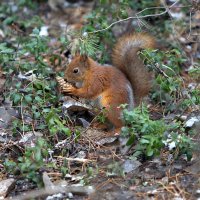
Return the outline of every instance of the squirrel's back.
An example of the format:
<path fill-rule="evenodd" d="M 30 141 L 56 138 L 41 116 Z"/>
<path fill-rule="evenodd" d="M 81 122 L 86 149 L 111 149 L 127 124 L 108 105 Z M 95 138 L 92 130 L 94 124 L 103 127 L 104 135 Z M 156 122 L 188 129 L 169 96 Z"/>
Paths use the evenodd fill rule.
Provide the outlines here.
<path fill-rule="evenodd" d="M 151 87 L 152 74 L 147 70 L 143 64 L 143 61 L 139 58 L 138 51 L 143 50 L 141 49 L 155 48 L 155 42 L 154 38 L 149 35 L 145 33 L 133 33 L 135 34 L 126 35 L 120 38 L 116 44 L 113 50 L 112 58 L 113 66 L 114 66 L 118 68 L 126 75 L 130 82 L 132 86 L 134 95 L 135 103 L 139 104 L 142 98 L 147 95 Z"/>

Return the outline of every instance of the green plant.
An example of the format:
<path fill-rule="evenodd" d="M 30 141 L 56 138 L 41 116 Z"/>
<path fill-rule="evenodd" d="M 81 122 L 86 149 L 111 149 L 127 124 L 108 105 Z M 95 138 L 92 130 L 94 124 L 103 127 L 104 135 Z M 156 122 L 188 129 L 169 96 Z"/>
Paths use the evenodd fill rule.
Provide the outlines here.
<path fill-rule="evenodd" d="M 39 140 L 37 141 L 35 147 L 30 147 L 26 148 L 25 152 L 23 156 L 18 158 L 18 166 L 22 174 L 32 181 L 38 184 L 38 183 L 41 184 L 42 180 L 41 181 L 41 176 L 39 173 L 39 171 L 40 169 L 45 167 L 47 163 L 45 162 L 46 158 L 47 160 L 48 152 L 47 148 L 48 146 L 45 140 L 41 139 L 37 139 Z"/>
<path fill-rule="evenodd" d="M 131 158 L 142 156 L 145 158 L 149 158 L 160 154 L 160 150 L 165 146 L 172 152 L 176 149 L 179 153 L 174 157 L 176 158 L 180 155 L 185 154 L 190 161 L 195 145 L 191 138 L 191 135 L 187 135 L 183 124 L 178 121 L 174 121 L 168 124 L 162 120 L 151 120 L 147 108 L 143 105 L 140 107 L 136 108 L 132 111 L 130 111 L 125 108 L 123 111 L 123 117 L 125 125 L 122 129 L 122 135 L 129 138 L 126 145 L 131 145 L 136 144 L 134 153 Z"/>
<path fill-rule="evenodd" d="M 52 75 L 52 70 L 47 62 L 44 61 L 45 56 L 48 55 L 50 59 L 55 55 L 49 50 L 48 43 L 48 38 L 39 35 L 39 29 L 34 29 L 31 35 L 22 38 L 20 37 L 16 41 L 16 45 L 20 44 L 20 47 L 15 48 L 15 45 L 12 46 L 5 43 L 0 43 L 0 62 L 1 60 L 3 70 L 7 77 L 7 81 L 5 86 L 6 92 L 4 95 L 11 100 L 18 110 L 21 118 L 15 119 L 12 123 L 13 136 L 17 137 L 23 133 L 23 134 L 28 131 L 40 131 L 49 130 L 51 137 L 43 139 L 43 138 L 38 139 L 34 147 L 26 147 L 24 154 L 19 157 L 17 161 L 9 160 L 5 160 L 5 165 L 8 172 L 12 172 L 14 167 L 18 169 L 23 177 L 25 177 L 41 186 L 42 184 L 42 179 L 40 173 L 42 169 L 50 167 L 57 167 L 47 162 L 48 154 L 47 149 L 52 142 L 51 138 L 57 134 L 63 133 L 65 138 L 70 135 L 70 129 L 66 125 L 66 120 L 61 115 L 62 111 L 58 108 L 59 97 L 56 91 L 56 84 L 55 80 L 48 78 Z M 63 174 L 67 172 L 67 168 L 63 166 L 60 170 Z M 19 76 L 15 75 L 18 73 L 25 77 L 19 81 Z M 24 76 L 25 73 L 28 73 L 28 76 Z M 12 88 L 11 92 L 8 88 Z"/>
<path fill-rule="evenodd" d="M 168 137 L 163 140 L 163 143 L 170 149 L 173 154 L 175 160 L 178 156 L 182 155 L 186 155 L 187 160 L 191 160 L 193 152 L 196 147 L 196 146 L 195 142 L 191 139 L 191 136 L 189 136 L 184 133 L 185 131 L 180 125 L 177 126 L 180 130 L 181 128 L 183 132 L 181 132 L 176 129 L 176 130 L 171 132 L 168 136 Z"/>
<path fill-rule="evenodd" d="M 156 73 L 156 76 L 154 80 L 154 85 L 152 90 L 151 99 L 155 101 L 155 102 L 165 106 L 166 111 L 173 111 L 177 109 L 176 104 L 180 99 L 182 96 L 182 90 L 183 80 L 180 75 L 180 66 L 187 60 L 181 54 L 179 50 L 177 49 L 173 49 L 171 50 L 166 52 L 162 51 L 152 50 L 143 50 L 140 54 L 145 63 L 148 68 Z"/>
<path fill-rule="evenodd" d="M 60 97 L 57 92 L 56 83 L 52 76 L 53 71 L 49 64 L 56 59 L 62 60 L 60 54 L 54 54 L 54 49 L 49 47 L 49 37 L 40 36 L 40 32 L 39 28 L 42 24 L 40 18 L 36 16 L 33 19 L 23 20 L 18 16 L 12 14 L 8 7 L 5 15 L 10 15 L 10 21 L 4 22 L 5 26 L 12 24 L 16 18 L 19 25 L 17 26 L 31 29 L 32 26 L 37 26 L 38 28 L 34 28 L 31 34 L 24 35 L 22 36 L 20 32 L 14 32 L 17 34 L 16 39 L 12 43 L 0 42 L 0 57 L 1 67 L 6 77 L 5 90 L 4 95 L 12 101 L 12 105 L 17 109 L 20 116 L 12 121 L 12 126 L 13 136 L 17 138 L 28 131 L 39 131 L 45 134 L 45 138 L 39 138 L 33 147 L 26 147 L 24 153 L 20 155 L 17 161 L 11 158 L 7 159 L 4 163 L 7 172 L 12 173 L 16 175 L 14 168 L 24 177 L 36 183 L 40 186 L 42 185 L 41 173 L 43 169 L 51 167 L 57 167 L 48 162 L 48 147 L 56 141 L 54 139 L 56 134 L 62 134 L 65 138 L 70 136 L 70 130 L 67 126 L 66 119 L 62 115 L 62 111 L 59 107 L 58 103 Z M 68 171 L 66 165 L 60 168 L 60 171 L 64 174 Z M 21 1 L 21 3 L 26 3 L 32 1 Z M 6 36 L 8 37 L 10 33 L 6 31 Z M 51 137 L 48 137 L 48 131 Z"/>
<path fill-rule="evenodd" d="M 42 20 L 37 16 L 33 16 L 31 19 L 31 15 L 35 15 L 36 14 L 32 11 L 36 8 L 37 8 L 37 4 L 35 1 L 29 0 L 20 0 L 16 1 L 10 2 L 9 3 L 5 1 L 2 1 L 0 7 L 0 18 L 2 22 L 0 26 L 1 30 L 2 28 L 4 29 L 4 33 L 6 37 L 11 37 L 14 35 L 24 35 L 27 29 L 27 28 L 40 27 L 42 24 Z M 25 6 L 27 11 L 25 13 Z"/>
<path fill-rule="evenodd" d="M 198 80 L 200 79 L 200 64 L 196 63 L 195 63 L 193 67 L 194 68 L 189 69 L 189 74 L 194 78 Z"/>
<path fill-rule="evenodd" d="M 66 38 L 67 37 L 62 36 L 61 38 L 61 42 L 66 45 L 66 43 L 71 50 L 72 55 L 76 55 L 74 54 L 79 53 L 82 55 L 87 55 L 91 57 L 93 57 L 96 55 L 96 51 L 97 51 L 99 46 L 98 45 L 99 39 L 97 35 L 89 34 L 86 32 L 81 31 L 79 32 L 73 32 L 69 33 L 73 38 L 70 43 Z"/>
<path fill-rule="evenodd" d="M 86 185 L 90 184 L 90 180 L 91 180 L 96 177 L 97 177 L 98 173 L 99 173 L 98 168 L 97 166 L 92 166 L 88 165 L 86 169 L 86 176 L 82 177 L 84 178 L 80 180 L 80 184 L 85 185 Z"/>
<path fill-rule="evenodd" d="M 150 119 L 149 114 L 147 109 L 143 104 L 143 106 L 136 108 L 132 111 L 127 110 L 129 109 L 124 109 L 123 112 L 123 118 L 125 123 L 125 127 L 122 128 L 122 135 L 124 136 L 128 136 L 129 140 L 127 141 L 127 145 L 131 145 L 137 141 L 138 141 L 135 152 L 133 156 L 136 156 L 143 155 L 146 157 L 150 157 L 158 155 L 160 152 L 160 150 L 163 146 L 162 140 L 164 133 L 165 132 L 167 128 L 164 122 L 160 120 L 158 120 L 154 121 Z"/>
<path fill-rule="evenodd" d="M 65 122 L 65 121 L 60 119 L 59 115 L 57 114 L 56 109 L 51 109 L 48 113 L 45 118 L 46 122 L 47 122 L 48 128 L 51 134 L 53 135 L 59 132 L 64 132 L 68 137 L 70 134 L 70 129 L 64 126 Z"/>
<path fill-rule="evenodd" d="M 58 101 L 58 99 L 55 92 L 52 92 L 49 86 L 49 82 L 44 80 L 42 81 L 37 79 L 30 83 L 28 82 L 26 86 L 21 83 L 15 85 L 15 90 L 9 92 L 10 98 L 16 106 L 20 105 L 19 109 L 19 113 L 20 113 L 22 117 L 29 116 L 32 120 L 33 124 L 29 123 L 21 124 L 20 126 L 20 120 L 15 120 L 13 123 L 13 130 L 16 135 L 16 127 L 18 128 L 18 132 L 22 132 L 32 130 L 32 125 L 35 124 L 34 129 L 41 130 L 48 128 L 51 134 L 55 134 L 59 132 L 63 132 L 69 136 L 69 129 L 64 127 L 64 120 L 61 119 L 58 114 L 60 114 L 62 110 L 56 108 L 52 109 L 51 107 Z"/>
<path fill-rule="evenodd" d="M 198 84 L 196 84 L 196 87 L 191 90 L 190 88 L 186 88 L 183 78 L 180 75 L 181 67 L 187 59 L 181 54 L 180 50 L 176 49 L 171 50 L 166 52 L 162 51 L 152 50 L 143 50 L 140 54 L 146 65 L 150 70 L 156 71 L 156 76 L 154 81 L 154 85 L 151 94 L 151 99 L 157 103 L 159 103 L 164 106 L 166 111 L 183 110 L 187 109 L 188 107 L 195 106 L 199 105 L 200 100 L 199 97 L 199 93 Z M 199 67 L 197 64 L 189 71 L 189 75 L 198 81 L 199 77 Z"/>
<path fill-rule="evenodd" d="M 41 138 L 37 140 L 34 147 L 28 147 L 26 148 L 24 153 L 23 156 L 19 157 L 17 161 L 17 162 L 6 160 L 4 164 L 6 166 L 7 170 L 13 173 L 13 168 L 18 168 L 21 174 L 21 175 L 38 184 L 38 186 L 42 186 L 43 182 L 42 181 L 42 177 L 40 174 L 40 170 L 46 168 L 47 166 L 49 167 L 53 164 L 49 164 L 47 161 L 48 153 L 47 147 L 48 148 L 47 142 L 43 139 Z"/>
<path fill-rule="evenodd" d="M 106 121 L 106 116 L 107 110 L 106 109 L 102 109 L 100 113 L 98 113 L 97 118 L 97 120 L 101 123 L 105 123 Z"/>
<path fill-rule="evenodd" d="M 49 67 L 48 63 L 44 62 L 44 56 L 48 54 L 50 58 L 55 56 L 49 52 L 48 43 L 48 38 L 39 35 L 39 30 L 35 28 L 32 33 L 28 37 L 24 37 L 23 40 L 19 37 L 20 48 L 16 50 L 12 47 L 10 47 L 5 43 L 0 44 L 0 60 L 2 64 L 3 69 L 7 77 L 6 88 L 12 87 L 13 89 L 4 94 L 8 97 L 13 101 L 13 105 L 19 107 L 19 112 L 21 116 L 23 121 L 16 119 L 13 123 L 13 132 L 15 135 L 20 132 L 30 131 L 34 128 L 36 130 L 42 130 L 48 127 L 50 132 L 53 135 L 57 133 L 62 132 L 69 136 L 70 130 L 62 124 L 65 124 L 65 120 L 60 118 L 61 110 L 56 108 L 56 105 L 59 100 L 56 90 L 56 84 L 55 80 L 47 78 L 51 76 L 52 71 Z M 19 78 L 14 75 L 18 72 L 22 73 L 29 72 L 29 77 L 24 80 L 19 81 Z M 33 120 L 28 123 L 23 120 L 24 116 L 28 116 Z M 24 55 L 24 54 L 28 54 L 27 58 L 21 59 Z M 29 61 L 29 58 L 35 58 L 31 61 Z M 13 77 L 11 81 L 9 77 Z M 55 107 L 54 110 L 50 107 Z M 13 84 L 14 81 L 17 84 Z"/>
<path fill-rule="evenodd" d="M 87 26 L 84 27 L 85 31 L 94 31 L 97 29 L 102 29 L 107 27 L 110 25 L 111 21 L 114 21 L 121 18 L 126 18 L 128 15 L 127 10 L 126 10 L 128 6 L 128 2 L 127 0 L 123 0 L 118 2 L 112 1 L 114 2 L 110 2 L 109 0 L 105 0 L 103 1 L 99 1 L 96 6 L 96 9 L 86 16 L 88 22 Z"/>
<path fill-rule="evenodd" d="M 32 9 L 35 9 L 37 5 L 37 3 L 35 1 L 31 0 L 18 0 L 17 3 L 20 7 L 25 7 L 26 6 Z"/>
<path fill-rule="evenodd" d="M 116 20 L 122 19 L 128 17 L 128 14 L 127 9 L 129 6 L 129 1 L 125 0 L 119 1 L 113 1 L 113 2 L 106 0 L 101 0 L 103 1 L 96 2 L 96 4 L 95 9 L 86 16 L 87 22 L 87 24 L 83 27 L 82 31 L 84 34 L 89 36 L 89 38 L 95 38 L 95 44 L 98 44 L 98 48 L 97 48 L 93 45 L 100 56 L 95 55 L 97 56 L 95 58 L 99 60 L 99 62 L 103 63 L 107 62 L 110 58 L 106 50 L 106 45 L 112 46 L 114 41 L 115 41 L 115 37 L 110 29 L 108 29 L 104 31 L 96 32 L 98 30 L 106 28 L 113 22 L 118 21 Z"/>
<path fill-rule="evenodd" d="M 200 104 L 200 91 L 198 87 L 194 88 L 196 89 L 189 90 L 188 88 L 187 92 L 187 96 L 182 100 L 180 104 L 181 108 L 183 108 L 185 110 L 192 108 L 198 109 Z"/>
<path fill-rule="evenodd" d="M 69 173 L 68 166 L 68 162 L 65 158 L 62 165 L 60 168 L 60 172 L 62 173 L 63 177 L 68 173 Z"/>

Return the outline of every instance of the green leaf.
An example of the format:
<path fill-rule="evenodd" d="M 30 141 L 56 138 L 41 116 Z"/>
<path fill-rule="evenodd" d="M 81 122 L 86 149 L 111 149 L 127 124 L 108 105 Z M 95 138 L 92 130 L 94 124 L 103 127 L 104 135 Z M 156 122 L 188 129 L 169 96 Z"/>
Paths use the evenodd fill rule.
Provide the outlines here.
<path fill-rule="evenodd" d="M 62 130 L 67 136 L 70 136 L 70 129 L 65 127 L 63 127 Z"/>
<path fill-rule="evenodd" d="M 38 35 L 39 35 L 40 32 L 38 28 L 34 28 L 33 30 L 33 34 Z"/>
<path fill-rule="evenodd" d="M 136 136 L 135 135 L 131 135 L 128 140 L 126 144 L 128 146 L 132 145 L 134 143 Z"/>
<path fill-rule="evenodd" d="M 21 95 L 17 93 L 16 93 L 13 95 L 14 99 L 13 100 L 14 104 L 20 103 L 19 102 L 21 99 Z"/>
<path fill-rule="evenodd" d="M 37 102 L 41 102 L 42 104 L 43 100 L 38 96 L 36 96 L 35 99 Z"/>
<path fill-rule="evenodd" d="M 49 113 L 51 109 L 49 108 L 44 108 L 42 111 L 45 113 Z"/>
<path fill-rule="evenodd" d="M 41 149 L 37 149 L 37 151 L 35 153 L 35 157 L 36 161 L 41 161 L 42 157 L 41 153 Z"/>
<path fill-rule="evenodd" d="M 26 102 L 29 103 L 33 102 L 32 101 L 32 97 L 29 95 L 27 95 L 24 97 Z"/>
<path fill-rule="evenodd" d="M 40 112 L 34 112 L 34 117 L 35 119 L 39 119 L 41 115 Z"/>
<path fill-rule="evenodd" d="M 6 18 L 3 22 L 4 24 L 9 25 L 13 23 L 16 18 L 16 16 L 12 16 L 10 17 L 6 17 Z"/>
<path fill-rule="evenodd" d="M 50 132 L 53 136 L 54 135 L 57 133 L 57 128 L 53 127 L 50 128 Z"/>
<path fill-rule="evenodd" d="M 38 130 L 43 130 L 47 128 L 47 125 L 45 124 L 41 124 L 38 126 L 37 127 Z"/>
<path fill-rule="evenodd" d="M 149 144 L 151 142 L 149 140 L 142 138 L 141 140 L 140 138 L 140 143 L 145 144 Z"/>
<path fill-rule="evenodd" d="M 153 149 L 149 148 L 147 151 L 147 156 L 149 157 L 153 156 L 154 152 Z"/>

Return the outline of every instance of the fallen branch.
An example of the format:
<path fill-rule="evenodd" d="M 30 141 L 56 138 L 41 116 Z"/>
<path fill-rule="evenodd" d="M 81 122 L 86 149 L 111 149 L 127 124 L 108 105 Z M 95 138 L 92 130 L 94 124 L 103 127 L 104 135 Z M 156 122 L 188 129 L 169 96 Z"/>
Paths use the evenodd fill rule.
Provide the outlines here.
<path fill-rule="evenodd" d="M 34 199 L 40 197 L 51 195 L 58 193 L 71 193 L 79 195 L 88 195 L 94 192 L 94 188 L 91 186 L 68 186 L 64 185 L 62 186 L 56 186 L 48 187 L 43 189 L 37 190 L 33 190 L 29 192 L 25 193 L 21 195 L 16 196 L 12 198 L 12 197 L 6 199 L 23 200 L 27 200 Z"/>

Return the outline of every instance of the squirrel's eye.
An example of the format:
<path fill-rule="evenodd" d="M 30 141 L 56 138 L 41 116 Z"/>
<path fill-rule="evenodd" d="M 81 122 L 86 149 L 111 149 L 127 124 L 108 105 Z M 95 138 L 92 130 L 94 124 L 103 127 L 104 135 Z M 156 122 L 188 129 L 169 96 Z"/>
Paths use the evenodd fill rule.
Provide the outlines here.
<path fill-rule="evenodd" d="M 76 67 L 73 71 L 73 73 L 78 73 L 79 71 L 78 67 L 77 69 Z"/>

